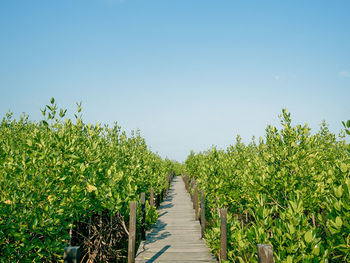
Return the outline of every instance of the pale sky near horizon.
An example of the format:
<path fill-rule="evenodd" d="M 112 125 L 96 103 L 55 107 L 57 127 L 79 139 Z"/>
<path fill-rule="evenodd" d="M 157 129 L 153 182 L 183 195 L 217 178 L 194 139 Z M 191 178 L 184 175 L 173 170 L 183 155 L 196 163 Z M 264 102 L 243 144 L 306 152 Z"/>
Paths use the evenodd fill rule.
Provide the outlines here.
<path fill-rule="evenodd" d="M 254 135 L 258 138 L 263 135 L 267 124 L 279 125 L 278 115 L 285 106 L 291 113 L 293 124 L 308 123 L 313 131 L 317 131 L 322 120 L 326 120 L 331 131 L 338 134 L 342 126 L 341 121 L 350 119 L 350 1 L 268 1 L 148 0 L 32 0 L 1 0 L 0 8 L 0 119 L 10 110 L 17 116 L 24 111 L 34 120 L 42 119 L 40 110 L 54 96 L 59 107 L 67 108 L 71 115 L 75 112 L 75 102 L 82 101 L 84 122 L 113 124 L 115 120 L 127 131 L 138 129 L 152 150 L 172 159 L 183 161 L 191 150 L 198 151 L 207 149 L 213 145 L 224 148 L 233 143 L 238 133 L 247 144 Z"/>

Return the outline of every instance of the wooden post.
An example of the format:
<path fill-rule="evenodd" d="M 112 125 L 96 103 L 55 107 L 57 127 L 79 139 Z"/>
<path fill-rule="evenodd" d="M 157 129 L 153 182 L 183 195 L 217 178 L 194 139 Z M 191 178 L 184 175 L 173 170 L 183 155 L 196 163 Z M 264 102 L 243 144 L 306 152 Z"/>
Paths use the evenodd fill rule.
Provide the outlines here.
<path fill-rule="evenodd" d="M 195 180 L 194 177 L 192 177 L 191 182 L 190 188 L 191 187 L 189 192 L 190 192 L 191 199 L 193 203 L 193 208 L 195 208 L 194 201 L 194 193 L 192 193 L 192 189 L 193 189 L 195 184 Z"/>
<path fill-rule="evenodd" d="M 80 246 L 69 246 L 64 249 L 64 253 L 63 257 L 64 263 L 79 263 L 81 259 L 80 256 Z"/>
<path fill-rule="evenodd" d="M 154 190 L 152 186 L 150 189 L 150 206 L 153 207 L 154 207 Z"/>
<path fill-rule="evenodd" d="M 194 176 L 193 178 L 192 176 L 191 183 L 191 189 L 193 189 L 195 182 Z"/>
<path fill-rule="evenodd" d="M 170 175 L 168 175 L 167 178 L 167 185 L 165 193 L 165 197 L 166 196 L 168 195 L 168 191 L 170 187 Z"/>
<path fill-rule="evenodd" d="M 144 240 L 146 239 L 145 221 L 146 216 L 145 201 L 146 201 L 145 198 L 145 192 L 142 192 L 141 195 L 141 216 L 142 214 L 141 223 L 141 239 Z"/>
<path fill-rule="evenodd" d="M 198 189 L 196 184 L 194 187 L 194 204 L 195 208 L 194 206 L 195 210 L 195 220 L 198 220 L 199 217 L 198 216 L 199 209 L 198 198 Z"/>
<path fill-rule="evenodd" d="M 205 230 L 206 226 L 205 211 L 205 197 L 204 190 L 201 190 L 201 237 L 204 238 Z"/>
<path fill-rule="evenodd" d="M 274 263 L 273 250 L 272 246 L 269 244 L 259 244 L 257 245 L 258 249 L 258 262 L 261 263 Z"/>
<path fill-rule="evenodd" d="M 157 195 L 156 196 L 156 204 L 158 208 L 160 205 L 160 194 L 159 194 Z"/>
<path fill-rule="evenodd" d="M 136 224 L 137 206 L 137 202 L 133 201 L 131 202 L 130 203 L 130 213 L 129 228 L 129 232 L 128 251 L 128 263 L 134 263 L 135 261 L 135 256 L 136 252 L 135 248 L 136 238 Z"/>
<path fill-rule="evenodd" d="M 188 177 L 186 174 L 185 179 L 185 187 L 188 192 Z"/>
<path fill-rule="evenodd" d="M 221 232 L 221 243 L 220 256 L 221 260 L 227 260 L 227 210 L 226 208 L 222 208 L 220 209 L 221 219 L 221 228 L 220 226 Z"/>

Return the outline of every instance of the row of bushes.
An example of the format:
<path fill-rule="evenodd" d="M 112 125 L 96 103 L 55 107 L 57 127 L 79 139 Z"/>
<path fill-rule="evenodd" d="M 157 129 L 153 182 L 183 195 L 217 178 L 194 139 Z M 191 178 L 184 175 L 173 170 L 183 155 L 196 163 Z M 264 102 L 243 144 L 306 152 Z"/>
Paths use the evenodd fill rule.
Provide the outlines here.
<path fill-rule="evenodd" d="M 254 140 L 248 145 L 243 144 L 238 136 L 236 143 L 225 150 L 219 150 L 214 147 L 208 151 L 189 155 L 185 163 L 186 174 L 195 177 L 200 189 L 205 189 L 209 226 L 205 236 L 210 248 L 218 255 L 220 246 L 220 223 L 219 208 L 228 207 L 228 257 L 230 262 L 257 262 L 256 245 L 268 243 L 273 246 L 276 262 L 350 262 L 350 147 L 341 136 L 340 140 L 328 130 L 327 125 L 323 123 L 319 131 L 312 135 L 307 125 L 292 126 L 290 114 L 284 109 L 281 118 L 282 130 L 270 126 L 266 127 L 266 134 L 257 144 Z"/>
<path fill-rule="evenodd" d="M 128 219 L 129 200 L 139 200 L 141 192 L 149 192 L 150 187 L 154 188 L 155 194 L 159 194 L 166 186 L 166 178 L 176 165 L 169 160 L 164 160 L 156 154 L 150 151 L 145 142 L 138 132 L 133 133 L 129 137 L 116 123 L 113 127 L 85 124 L 80 115 L 81 108 L 80 104 L 75 120 L 65 119 L 65 111 L 57 109 L 53 98 L 43 111 L 46 119 L 39 122 L 31 121 L 25 114 L 16 121 L 9 112 L 2 120 L 0 127 L 0 253 L 2 262 L 43 262 L 62 261 L 64 247 L 68 245 L 84 245 L 85 261 L 105 261 L 117 260 L 122 261 L 126 251 L 126 231 Z M 156 213 L 149 208 L 149 220 L 156 220 Z"/>

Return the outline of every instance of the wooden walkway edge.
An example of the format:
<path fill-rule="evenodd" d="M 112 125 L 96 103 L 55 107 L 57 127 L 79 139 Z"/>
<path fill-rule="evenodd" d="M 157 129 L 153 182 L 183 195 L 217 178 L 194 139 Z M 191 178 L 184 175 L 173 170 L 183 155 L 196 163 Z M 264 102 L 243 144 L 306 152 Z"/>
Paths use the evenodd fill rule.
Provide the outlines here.
<path fill-rule="evenodd" d="M 160 206 L 158 210 L 159 217 L 156 223 L 148 233 L 147 231 L 146 240 L 141 242 L 140 246 L 137 252 L 135 262 L 139 263 L 162 262 L 194 263 L 207 262 L 217 262 L 214 256 L 210 253 L 205 241 L 201 239 L 201 230 L 199 222 L 195 220 L 195 213 L 190 196 L 185 189 L 185 185 L 181 177 L 178 176 L 173 179 L 167 196 Z"/>

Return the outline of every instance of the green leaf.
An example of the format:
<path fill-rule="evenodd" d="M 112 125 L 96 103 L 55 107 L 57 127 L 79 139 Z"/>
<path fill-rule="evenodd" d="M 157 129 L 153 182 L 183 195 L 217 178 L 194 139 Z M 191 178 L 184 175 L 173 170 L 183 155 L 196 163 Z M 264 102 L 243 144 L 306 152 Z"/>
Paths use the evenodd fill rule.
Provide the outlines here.
<path fill-rule="evenodd" d="M 320 249 L 320 248 L 318 244 L 313 248 L 312 253 L 313 254 L 317 256 L 319 255 Z"/>
<path fill-rule="evenodd" d="M 345 163 L 341 163 L 340 168 L 343 173 L 345 173 L 347 170 L 347 165 Z"/>
<path fill-rule="evenodd" d="M 310 229 L 309 231 L 305 233 L 304 238 L 307 243 L 310 243 L 312 240 L 312 232 Z"/>
<path fill-rule="evenodd" d="M 28 139 L 27 141 L 27 145 L 31 147 L 32 145 L 32 141 Z"/>
<path fill-rule="evenodd" d="M 288 225 L 290 234 L 293 235 L 295 233 L 295 229 L 293 225 L 291 224 Z"/>
<path fill-rule="evenodd" d="M 293 261 L 293 257 L 289 255 L 288 254 L 286 261 L 288 263 L 292 263 Z"/>
<path fill-rule="evenodd" d="M 340 198 L 342 196 L 343 192 L 343 189 L 341 184 L 337 189 L 336 187 L 335 194 L 337 198 Z"/>
<path fill-rule="evenodd" d="M 337 228 L 341 228 L 343 223 L 341 218 L 338 216 L 336 218 L 335 224 Z"/>

